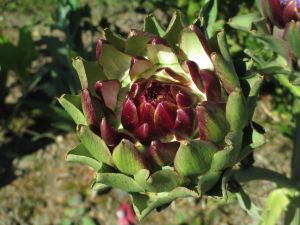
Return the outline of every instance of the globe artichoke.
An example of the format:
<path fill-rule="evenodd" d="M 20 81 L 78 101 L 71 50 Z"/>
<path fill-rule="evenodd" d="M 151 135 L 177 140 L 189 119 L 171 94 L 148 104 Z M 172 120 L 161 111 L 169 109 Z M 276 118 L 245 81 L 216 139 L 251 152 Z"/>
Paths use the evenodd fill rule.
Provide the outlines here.
<path fill-rule="evenodd" d="M 300 97 L 300 50 L 299 46 L 300 40 L 300 4 L 299 0 L 262 0 L 257 2 L 263 16 L 263 18 L 256 13 L 236 16 L 229 21 L 230 26 L 236 29 L 248 32 L 255 38 L 265 44 L 265 48 L 260 47 L 255 51 L 254 51 L 248 49 L 244 52 L 253 59 L 254 66 L 258 73 L 272 76 L 274 78 L 282 85 L 289 89 L 295 96 Z"/>
<path fill-rule="evenodd" d="M 80 95 L 64 95 L 58 100 L 77 124 L 77 133 L 81 143 L 67 154 L 67 161 L 83 163 L 93 168 L 96 172 L 93 188 L 103 190 L 111 187 L 118 188 L 130 193 L 137 216 L 141 219 L 154 209 L 170 203 L 176 198 L 192 196 L 196 197 L 206 193 L 222 179 L 223 173 L 252 152 L 262 141 L 254 142 L 259 135 L 253 127 L 251 120 L 255 105 L 255 99 L 262 77 L 246 74 L 243 79 L 239 79 L 227 47 L 224 32 L 217 32 L 210 42 L 203 29 L 198 26 L 199 20 L 187 27 L 183 23 L 182 14 L 175 12 L 168 28 L 164 29 L 152 15 L 145 19 L 144 31 L 132 30 L 125 39 L 106 28 L 105 33 L 106 40 L 99 40 L 96 49 L 96 61 L 88 62 L 78 57 L 73 60 L 74 67 L 77 71 L 82 87 Z"/>
<path fill-rule="evenodd" d="M 262 73 L 266 74 L 275 75 L 274 77 L 284 86 L 288 88 L 295 96 L 300 96 L 300 50 L 299 46 L 300 40 L 300 0 L 261 0 L 261 7 L 266 21 L 258 21 L 254 22 L 254 25 L 257 29 L 255 36 L 259 38 L 268 44 L 269 48 L 278 54 L 275 59 L 273 58 L 268 62 L 256 62 L 262 69 Z"/>
<path fill-rule="evenodd" d="M 289 23 L 293 20 L 295 21 L 299 21 L 300 19 L 300 1 L 298 0 L 261 0 L 261 3 L 263 8 L 263 12 L 266 17 L 267 18 L 275 25 L 281 28 L 283 28 Z"/>
<path fill-rule="evenodd" d="M 299 48 L 300 38 L 300 0 L 261 0 L 261 3 L 264 15 L 273 25 L 278 26 L 279 30 L 273 28 L 273 34 L 278 37 L 286 41 L 287 52 L 286 53 L 291 60 L 295 60 L 295 58 L 300 58 L 300 52 Z M 284 29 L 283 32 L 279 29 Z"/>

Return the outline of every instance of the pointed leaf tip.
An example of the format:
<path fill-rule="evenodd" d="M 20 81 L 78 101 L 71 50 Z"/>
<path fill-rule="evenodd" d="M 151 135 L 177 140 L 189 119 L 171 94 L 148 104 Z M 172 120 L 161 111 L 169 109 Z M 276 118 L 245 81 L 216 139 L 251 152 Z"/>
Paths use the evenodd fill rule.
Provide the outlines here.
<path fill-rule="evenodd" d="M 94 88 L 96 93 L 104 102 L 106 107 L 107 107 L 113 111 L 115 110 L 117 104 L 117 100 L 121 85 L 119 80 L 107 80 L 103 81 L 97 81 L 95 84 Z"/>
<path fill-rule="evenodd" d="M 156 16 L 150 15 L 146 17 L 144 23 L 144 31 L 147 32 L 157 35 L 161 37 L 164 36 L 165 32 L 164 30 L 155 17 Z"/>
<path fill-rule="evenodd" d="M 80 140 L 83 145 L 89 152 L 92 156 L 100 162 L 102 162 L 108 165 L 113 166 L 112 159 L 110 151 L 103 140 L 89 129 L 88 126 L 83 125 L 79 125 L 78 127 L 77 125 L 77 134 Z"/>
<path fill-rule="evenodd" d="M 215 68 L 216 74 L 220 80 L 224 87 L 227 93 L 231 93 L 235 88 L 240 88 L 240 84 L 239 79 L 234 69 L 222 56 L 217 53 L 212 53 L 211 56 L 211 58 Z"/>
<path fill-rule="evenodd" d="M 143 156 L 137 149 L 131 141 L 124 139 L 114 148 L 113 155 L 112 154 L 113 160 L 117 168 L 123 173 L 130 175 L 132 175 L 142 169 L 147 169 L 146 161 L 145 160 Z"/>
<path fill-rule="evenodd" d="M 236 131 L 243 130 L 247 124 L 248 122 L 248 116 L 247 103 L 245 98 L 241 90 L 239 89 L 235 89 L 229 96 L 226 105 L 226 118 L 230 126 L 231 131 Z"/>

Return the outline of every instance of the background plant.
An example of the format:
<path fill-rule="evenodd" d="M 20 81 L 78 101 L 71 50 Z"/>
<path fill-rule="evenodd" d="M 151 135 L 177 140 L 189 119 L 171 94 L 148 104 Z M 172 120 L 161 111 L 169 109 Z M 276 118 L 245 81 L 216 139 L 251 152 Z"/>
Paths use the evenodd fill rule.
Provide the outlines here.
<path fill-rule="evenodd" d="M 37 64 L 47 71 L 54 69 L 56 74 L 47 73 L 37 84 L 26 98 L 22 98 L 22 103 L 15 116 L 11 117 L 11 113 L 15 108 L 16 102 L 5 102 L 5 111 L 1 115 L 1 128 L 5 130 L 1 134 L 1 157 L 1 167 L 0 171 L 1 185 L 8 184 L 2 188 L 1 193 L 12 185 L 11 181 L 13 176 L 9 175 L 11 170 L 19 170 L 14 162 L 28 160 L 22 155 L 30 153 L 53 140 L 58 134 L 62 134 L 62 130 L 73 130 L 72 122 L 61 109 L 57 107 L 57 103 L 53 98 L 63 92 L 69 92 L 76 93 L 79 86 L 77 81 L 73 84 L 69 79 L 74 78 L 70 62 L 70 58 L 78 54 L 93 58 L 96 39 L 100 36 L 100 26 L 104 27 L 108 26 L 114 31 L 125 34 L 135 21 L 140 21 L 135 26 L 142 22 L 142 17 L 136 15 L 147 14 L 160 8 L 167 13 L 158 18 L 165 26 L 174 8 L 184 10 L 184 14 L 189 15 L 189 20 L 193 22 L 193 16 L 199 14 L 198 9 L 202 7 L 202 2 L 197 6 L 191 1 L 127 1 L 123 5 L 115 1 L 98 1 L 92 8 L 98 5 L 100 9 L 98 15 L 102 17 L 95 21 L 95 14 L 84 16 L 84 21 L 91 19 L 92 26 L 83 27 L 84 22 L 79 22 L 81 33 L 97 27 L 99 35 L 91 43 L 82 48 L 78 45 L 84 52 L 70 48 L 68 42 L 63 40 L 59 37 L 51 42 L 51 46 L 47 47 L 48 51 L 42 51 L 39 47 L 35 49 L 38 58 L 47 55 L 51 55 L 56 59 L 45 67 L 43 62 Z M 277 52 L 273 53 L 268 46 L 258 38 L 238 30 L 230 29 L 225 22 L 236 15 L 244 15 L 249 12 L 254 13 L 259 10 L 253 5 L 254 1 L 221 1 L 218 9 L 217 18 L 220 22 L 220 27 L 224 26 L 229 37 L 228 42 L 234 59 L 253 58 L 257 71 L 264 75 L 264 82 L 260 94 L 258 112 L 255 120 L 263 124 L 267 131 L 267 136 L 270 140 L 267 145 L 275 143 L 270 154 L 267 149 L 257 152 L 255 157 L 256 163 L 260 165 L 262 156 L 268 159 L 267 167 L 275 168 L 271 158 L 276 157 L 284 160 L 279 160 L 276 164 L 280 164 L 290 158 L 286 158 L 290 151 L 288 142 L 277 155 L 277 145 L 281 145 L 275 140 L 282 138 L 278 133 L 282 132 L 290 138 L 297 133 L 292 131 L 295 126 L 294 111 L 292 105 L 295 99 L 295 85 L 290 87 L 290 82 L 283 82 L 271 73 L 269 68 L 278 71 L 271 66 L 266 70 L 260 70 L 270 62 L 276 62 Z M 0 9 L 5 9 L 1 14 L 1 29 L 3 43 L 9 43 L 16 47 L 18 42 L 13 39 L 7 31 L 11 25 L 6 22 L 6 13 L 15 13 L 19 15 L 34 14 L 35 18 L 27 22 L 25 30 L 30 31 L 36 46 L 46 46 L 40 43 L 36 43 L 37 37 L 35 32 L 37 27 L 47 27 L 53 35 L 58 28 L 54 26 L 58 18 L 58 6 L 64 8 L 65 12 L 75 11 L 80 8 L 84 8 L 86 2 L 82 1 L 75 3 L 76 7 L 69 6 L 67 2 L 58 4 L 54 1 L 33 2 L 29 1 L 2 1 L 6 5 Z M 240 216 L 231 216 L 236 209 L 227 211 L 234 202 L 235 197 L 224 206 L 216 209 L 215 213 L 224 221 L 229 218 L 233 224 L 241 224 L 234 220 Z M 14 77 L 12 86 L 6 86 L 6 91 L 1 88 L 3 98 L 11 100 L 11 93 L 17 93 L 16 88 L 20 87 L 19 76 L 9 73 L 8 78 Z M 32 63 L 28 63 L 26 72 L 30 76 L 25 76 L 28 81 L 23 83 L 31 83 L 36 72 Z M 249 190 L 247 185 L 243 186 L 255 203 L 262 207 L 260 200 L 255 199 L 257 191 L 253 187 Z M 37 98 L 38 94 L 37 89 L 49 95 L 46 100 Z M 280 191 L 271 197 L 278 196 L 285 202 L 282 192 L 286 196 L 292 196 L 285 191 Z M 57 71 L 67 76 L 62 86 Z M 7 121 L 2 118 L 12 118 L 6 127 L 2 126 Z M 283 170 L 288 174 L 287 170 L 279 166 L 277 170 Z M 33 143 L 32 137 L 41 138 Z M 190 7 L 190 11 L 195 11 L 194 15 L 186 11 Z M 59 111 L 63 116 L 59 117 L 55 114 Z M 45 120 L 49 122 L 55 126 L 46 125 Z M 50 34 L 42 31 L 43 37 Z M 15 177 L 22 180 L 19 175 L 15 173 Z M 124 11 L 131 15 L 126 18 Z M 261 18 L 260 14 L 256 13 L 256 18 Z M 68 18 L 63 26 L 68 26 Z M 207 219 L 207 223 L 213 223 L 212 220 Z M 24 16 L 18 23 L 25 21 Z M 210 204 L 205 210 L 211 209 Z M 6 79 L 1 73 L 1 79 Z M 62 28 L 63 32 L 69 28 Z M 39 126 L 32 126 L 32 124 L 39 124 Z M 209 218 L 203 214 L 202 218 Z M 287 139 L 282 139 L 285 144 Z M 121 13 L 124 17 L 118 17 Z M 101 11 L 101 7 L 106 9 Z M 30 50 L 30 54 L 35 51 Z M 36 60 L 32 60 L 34 65 Z M 48 86 L 48 90 L 43 86 Z M 44 103 L 42 108 L 40 103 Z M 188 211 L 183 213 L 188 215 Z M 243 218 L 248 218 L 244 214 Z M 10 217 L 6 214 L 5 218 Z M 52 111 L 54 106 L 56 110 Z"/>

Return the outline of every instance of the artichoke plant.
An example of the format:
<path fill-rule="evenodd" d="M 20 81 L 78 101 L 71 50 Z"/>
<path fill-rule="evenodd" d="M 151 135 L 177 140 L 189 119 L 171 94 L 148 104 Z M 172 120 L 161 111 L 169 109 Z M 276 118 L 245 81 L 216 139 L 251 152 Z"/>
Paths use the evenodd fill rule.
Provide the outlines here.
<path fill-rule="evenodd" d="M 263 12 L 266 18 L 270 20 L 272 24 L 277 26 L 281 28 L 283 28 L 292 21 L 296 22 L 300 20 L 300 1 L 298 0 L 261 0 L 261 4 L 263 8 Z"/>
<path fill-rule="evenodd" d="M 261 0 L 261 3 L 264 15 L 271 23 L 271 24 L 277 26 L 273 30 L 274 35 L 286 41 L 287 53 L 286 53 L 290 58 L 290 60 L 295 60 L 300 59 L 300 51 L 299 47 L 300 39 L 300 0 Z"/>
<path fill-rule="evenodd" d="M 262 80 L 260 76 L 255 76 L 244 70 L 237 70 L 230 56 L 225 36 L 223 31 L 218 32 L 209 40 L 202 26 L 197 19 L 190 27 L 185 25 L 180 12 L 175 12 L 168 28 L 164 29 L 152 15 L 145 17 L 144 31 L 132 30 L 125 39 L 105 28 L 105 40 L 99 40 L 96 49 L 96 61 L 88 62 L 79 57 L 73 59 L 73 65 L 77 72 L 82 88 L 80 95 L 63 95 L 58 100 L 74 120 L 77 125 L 77 133 L 81 143 L 67 154 L 67 161 L 83 163 L 95 169 L 95 179 L 92 187 L 97 190 L 105 190 L 111 187 L 121 189 L 130 193 L 136 214 L 141 219 L 154 209 L 159 208 L 170 203 L 176 198 L 193 196 L 198 197 L 209 192 L 214 188 L 218 190 L 225 171 L 231 168 L 254 150 L 263 141 L 251 120 L 255 105 L 255 99 Z"/>
<path fill-rule="evenodd" d="M 281 68 L 270 69 L 268 66 L 266 72 L 272 74 L 278 74 L 274 77 L 276 77 L 278 81 L 292 91 L 295 96 L 300 96 L 300 50 L 299 46 L 300 40 L 300 0 L 261 0 L 261 6 L 263 10 L 264 17 L 270 22 L 268 29 L 264 30 L 270 30 L 266 33 L 264 32 L 260 35 L 268 35 L 268 33 L 274 35 L 271 37 L 263 38 L 275 52 L 285 59 L 285 62 L 279 58 L 276 60 L 278 64 Z M 274 68 L 274 64 L 272 67 Z"/>
<path fill-rule="evenodd" d="M 291 91 L 294 95 L 300 97 L 300 50 L 299 46 L 300 40 L 300 4 L 299 0 L 259 0 L 257 5 L 261 12 L 261 16 L 255 12 L 247 15 L 240 15 L 232 18 L 229 24 L 234 28 L 248 32 L 256 38 L 264 43 L 267 48 L 258 53 L 248 50 L 244 51 L 253 59 L 256 68 L 259 73 L 272 76 Z M 270 55 L 273 51 L 274 55 Z"/>

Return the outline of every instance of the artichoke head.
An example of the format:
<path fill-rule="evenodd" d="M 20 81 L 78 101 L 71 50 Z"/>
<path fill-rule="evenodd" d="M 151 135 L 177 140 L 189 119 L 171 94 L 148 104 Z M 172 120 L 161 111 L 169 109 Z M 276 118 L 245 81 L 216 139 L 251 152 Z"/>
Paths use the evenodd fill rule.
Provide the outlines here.
<path fill-rule="evenodd" d="M 180 12 L 175 12 L 168 28 L 164 29 L 153 16 L 146 17 L 143 31 L 132 30 L 126 39 L 106 29 L 105 33 L 106 40 L 99 40 L 96 49 L 96 61 L 89 62 L 78 57 L 73 60 L 73 65 L 77 72 L 83 89 L 79 95 L 64 95 L 58 99 L 61 104 L 74 120 L 77 125 L 77 133 L 81 143 L 67 154 L 67 161 L 84 163 L 95 170 L 96 176 L 93 187 L 102 190 L 112 187 L 121 189 L 131 194 L 136 215 L 141 219 L 154 209 L 170 203 L 176 198 L 203 195 L 221 179 L 224 170 L 233 166 L 246 156 L 244 149 L 251 149 L 254 130 L 251 125 L 253 106 L 252 98 L 257 94 L 257 85 L 248 85 L 248 91 L 242 91 L 241 83 L 227 48 L 224 32 L 217 32 L 210 42 L 204 30 L 198 25 L 198 21 L 189 26 L 185 25 Z"/>

